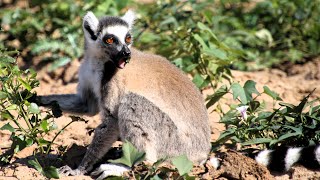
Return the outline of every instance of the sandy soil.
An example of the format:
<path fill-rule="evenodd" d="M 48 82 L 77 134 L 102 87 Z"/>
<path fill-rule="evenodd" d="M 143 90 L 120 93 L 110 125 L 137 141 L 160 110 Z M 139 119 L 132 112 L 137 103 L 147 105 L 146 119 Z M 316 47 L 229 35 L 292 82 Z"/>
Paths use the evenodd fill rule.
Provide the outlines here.
<path fill-rule="evenodd" d="M 233 71 L 234 79 L 242 84 L 247 80 L 251 79 L 257 82 L 258 90 L 266 85 L 280 94 L 280 95 L 286 102 L 297 103 L 306 95 L 316 88 L 320 82 L 320 58 L 302 65 L 288 66 L 285 72 L 277 69 L 273 69 L 254 72 L 245 72 Z M 253 160 L 233 151 L 226 151 L 222 157 L 222 168 L 216 172 L 208 163 L 201 167 L 195 167 L 192 173 L 203 179 L 297 179 L 316 179 L 320 178 L 320 173 L 317 171 L 311 171 L 299 166 L 295 167 L 286 174 L 271 174 L 266 168 L 256 164 Z M 88 123 L 80 122 L 74 123 L 65 130 L 58 138 L 54 147 L 55 151 L 51 154 L 59 154 L 58 146 L 68 146 L 63 162 L 57 162 L 56 156 L 48 157 L 44 158 L 44 161 L 60 166 L 65 163 L 75 167 L 79 164 L 87 146 L 91 142 L 92 135 L 89 135 L 89 131 L 95 128 L 99 123 L 99 117 L 83 117 L 89 121 Z M 38 71 L 38 78 L 41 82 L 40 87 L 36 89 L 38 94 L 69 93 L 75 92 L 77 79 L 77 70 L 80 64 L 78 61 L 74 61 L 65 68 L 58 69 L 55 73 L 51 74 L 46 73 L 45 69 Z M 8 166 L 1 167 L 0 172 L 0 179 L 44 179 L 44 177 L 33 168 L 28 166 L 26 162 L 30 159 L 35 146 L 31 146 L 16 154 L 12 163 Z M 210 124 L 212 131 L 212 142 L 219 136 L 219 132 L 224 129 L 224 126 L 218 123 L 219 119 L 219 114 L 211 109 L 208 110 L 210 118 Z M 6 131 L 0 131 L 0 154 L 4 152 L 10 147 L 10 133 Z M 71 120 L 66 113 L 65 115 L 55 120 L 60 128 L 67 124 Z M 64 177 L 60 179 L 92 179 L 88 176 L 79 176 L 77 177 Z M 320 97 L 320 89 L 316 89 L 311 98 Z M 204 90 L 204 96 L 212 92 L 209 90 Z M 264 98 L 271 103 L 271 99 L 267 97 L 262 97 Z M 7 122 L 1 121 L 0 127 Z M 54 136 L 54 134 L 50 134 L 49 138 Z M 118 141 L 115 146 L 120 145 Z M 228 99 L 221 102 L 228 102 Z"/>

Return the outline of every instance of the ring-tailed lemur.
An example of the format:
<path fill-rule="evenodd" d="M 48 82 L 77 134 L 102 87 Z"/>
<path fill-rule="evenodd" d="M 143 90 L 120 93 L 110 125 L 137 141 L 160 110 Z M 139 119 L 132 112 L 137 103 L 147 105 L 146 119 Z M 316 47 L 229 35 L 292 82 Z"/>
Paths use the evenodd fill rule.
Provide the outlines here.
<path fill-rule="evenodd" d="M 206 159 L 210 150 L 210 130 L 207 113 L 202 95 L 192 82 L 177 68 L 164 58 L 156 55 L 141 52 L 131 47 L 132 41 L 131 31 L 135 16 L 132 11 L 128 11 L 123 17 L 104 17 L 98 20 L 93 13 L 88 12 L 83 19 L 83 28 L 85 36 L 85 51 L 84 58 L 79 71 L 79 82 L 76 94 L 40 96 L 40 102 L 44 105 L 50 105 L 55 100 L 63 111 L 73 113 L 94 115 L 100 112 L 102 123 L 97 127 L 92 141 L 79 167 L 74 170 L 68 167 L 61 168 L 61 172 L 67 175 L 75 175 L 89 173 L 92 169 L 94 164 L 106 154 L 112 144 L 120 136 L 122 140 L 127 140 L 140 150 L 145 151 L 147 160 L 154 161 L 163 157 L 170 157 L 185 154 L 191 161 L 200 162 Z M 105 170 L 104 165 L 99 168 Z"/>

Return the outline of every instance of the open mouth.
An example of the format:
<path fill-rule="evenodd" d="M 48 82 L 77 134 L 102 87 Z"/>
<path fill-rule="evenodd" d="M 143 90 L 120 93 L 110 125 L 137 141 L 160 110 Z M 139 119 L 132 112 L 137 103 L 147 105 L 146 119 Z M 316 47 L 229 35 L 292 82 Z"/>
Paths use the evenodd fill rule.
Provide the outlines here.
<path fill-rule="evenodd" d="M 123 69 L 128 62 L 129 64 L 130 58 L 131 57 L 122 57 L 124 58 L 120 58 L 118 61 L 118 66 L 117 67 L 121 69 Z"/>

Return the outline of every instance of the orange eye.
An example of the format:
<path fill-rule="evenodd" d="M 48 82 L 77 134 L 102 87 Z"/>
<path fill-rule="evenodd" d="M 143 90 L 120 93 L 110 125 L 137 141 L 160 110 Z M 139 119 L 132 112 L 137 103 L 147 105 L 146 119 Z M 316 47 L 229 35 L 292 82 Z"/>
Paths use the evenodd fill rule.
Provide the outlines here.
<path fill-rule="evenodd" d="M 114 42 L 114 38 L 112 37 L 110 37 L 106 39 L 106 41 L 108 44 L 112 44 Z"/>
<path fill-rule="evenodd" d="M 126 35 L 125 41 L 127 44 L 131 43 L 132 38 L 131 37 L 129 34 L 127 37 Z"/>

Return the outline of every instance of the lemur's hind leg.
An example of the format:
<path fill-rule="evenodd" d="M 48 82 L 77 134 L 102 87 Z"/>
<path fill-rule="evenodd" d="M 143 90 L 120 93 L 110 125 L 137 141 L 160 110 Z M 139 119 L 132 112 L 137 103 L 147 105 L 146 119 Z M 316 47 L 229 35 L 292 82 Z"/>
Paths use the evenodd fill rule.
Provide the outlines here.
<path fill-rule="evenodd" d="M 142 151 L 145 151 L 147 160 L 154 162 L 160 158 L 182 154 L 186 154 L 186 148 L 178 137 L 178 129 L 171 119 L 150 101 L 143 97 L 133 93 L 130 93 L 124 97 L 120 104 L 118 112 L 118 121 L 121 140 L 127 140 L 133 144 L 137 148 Z M 90 174 L 96 176 L 101 175 L 97 178 L 102 179 L 108 176 L 118 176 L 123 174 L 127 169 L 120 165 L 106 164 L 102 164 L 96 171 Z"/>
<path fill-rule="evenodd" d="M 185 154 L 186 148 L 180 140 L 177 126 L 173 122 L 168 115 L 163 112 L 150 101 L 143 97 L 133 93 L 129 93 L 121 102 L 119 108 L 119 112 L 118 116 L 120 135 L 122 140 L 128 140 L 140 150 L 145 151 L 147 160 L 155 162 L 157 159 L 169 156 L 175 156 L 179 154 Z"/>

